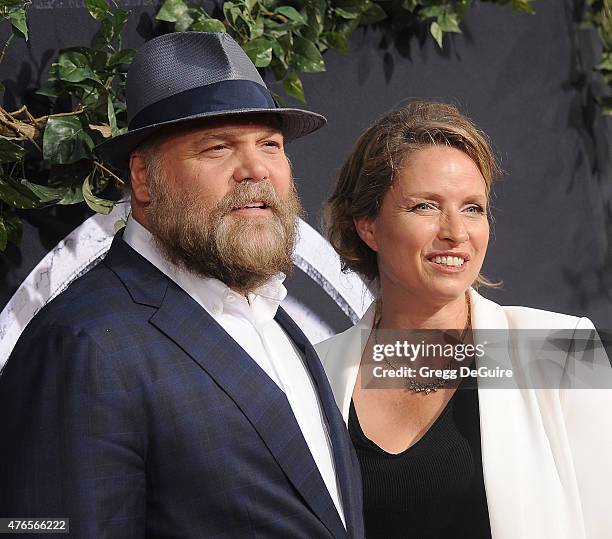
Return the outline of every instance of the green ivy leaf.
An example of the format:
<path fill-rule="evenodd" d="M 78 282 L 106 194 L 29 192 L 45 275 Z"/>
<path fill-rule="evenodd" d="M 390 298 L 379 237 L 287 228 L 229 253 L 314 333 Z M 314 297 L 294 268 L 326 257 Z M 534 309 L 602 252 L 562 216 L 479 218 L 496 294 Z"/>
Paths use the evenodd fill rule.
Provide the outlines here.
<path fill-rule="evenodd" d="M 402 8 L 412 13 L 420 4 L 420 0 L 403 0 L 402 4 Z"/>
<path fill-rule="evenodd" d="M 286 60 L 287 52 L 277 38 L 271 41 L 273 53 L 275 58 L 280 64 L 286 68 L 288 65 Z M 276 79 L 279 80 L 281 79 Z"/>
<path fill-rule="evenodd" d="M 387 18 L 387 14 L 381 6 L 377 4 L 372 4 L 363 14 L 360 20 L 360 24 L 374 24 L 386 19 Z"/>
<path fill-rule="evenodd" d="M 50 97 L 57 97 L 63 93 L 63 91 L 57 83 L 56 81 L 52 81 L 50 80 L 45 83 L 37 90 L 34 92 L 38 95 Z"/>
<path fill-rule="evenodd" d="M 534 14 L 535 12 L 530 0 L 512 0 L 511 6 L 513 10 L 521 13 Z"/>
<path fill-rule="evenodd" d="M 108 8 L 107 0 L 85 0 L 85 6 L 89 12 L 95 19 L 99 21 L 103 20 L 106 16 Z"/>
<path fill-rule="evenodd" d="M 243 45 L 243 49 L 254 63 L 256 67 L 265 67 L 269 66 L 272 59 L 272 55 L 273 47 L 272 42 L 264 38 L 257 38 Z"/>
<path fill-rule="evenodd" d="M 69 188 L 67 187 L 57 187 L 59 188 L 45 186 L 33 183 L 23 179 L 20 183 L 36 196 L 41 203 L 45 204 L 58 202 L 66 195 Z"/>
<path fill-rule="evenodd" d="M 12 25 L 13 29 L 17 31 L 17 33 L 27 41 L 29 37 L 28 33 L 28 29 L 26 19 L 26 13 L 25 9 L 19 9 L 15 10 L 10 10 L 8 17 Z"/>
<path fill-rule="evenodd" d="M 260 17 L 256 19 L 249 25 L 250 31 L 250 35 L 251 39 L 255 39 L 263 36 L 264 32 L 264 19 Z"/>
<path fill-rule="evenodd" d="M 277 38 L 277 39 L 287 35 L 290 30 L 292 29 L 291 24 L 287 24 L 279 23 L 271 19 L 264 19 L 263 23 L 264 25 L 265 33 L 270 37 Z"/>
<path fill-rule="evenodd" d="M 115 110 L 111 94 L 107 94 L 107 115 L 111 129 L 112 136 L 116 136 L 118 130 Z"/>
<path fill-rule="evenodd" d="M 430 28 L 431 35 L 432 35 L 441 50 L 443 47 L 443 32 L 438 23 L 434 21 L 431 25 Z"/>
<path fill-rule="evenodd" d="M 299 70 L 305 72 L 318 72 L 325 71 L 325 64 L 320 52 L 314 43 L 306 39 L 296 35 L 294 38 L 293 48 L 293 52 L 290 63 Z"/>
<path fill-rule="evenodd" d="M 301 26 L 306 24 L 306 20 L 303 15 L 294 8 L 290 6 L 282 6 L 277 8 L 274 13 L 281 15 L 285 17 L 289 20 Z"/>
<path fill-rule="evenodd" d="M 0 251 L 4 251 L 6 249 L 8 238 L 8 232 L 3 219 L 1 215 L 0 217 Z"/>
<path fill-rule="evenodd" d="M 188 9 L 179 16 L 175 24 L 175 31 L 179 32 L 183 32 L 187 31 L 195 20 L 192 16 L 193 9 Z"/>
<path fill-rule="evenodd" d="M 279 81 L 284 79 L 287 74 L 288 70 L 288 66 L 280 61 L 276 58 L 274 58 L 270 65 L 270 67 L 274 75 L 275 80 Z"/>
<path fill-rule="evenodd" d="M 357 19 L 361 17 L 361 9 L 351 10 L 336 7 L 335 9 L 334 7 L 334 12 L 340 17 L 346 19 Z"/>
<path fill-rule="evenodd" d="M 68 164 L 73 163 L 83 158 L 87 159 L 91 157 L 90 151 L 94 145 L 93 141 L 89 135 L 85 130 L 80 120 L 76 115 L 58 116 L 51 115 L 48 119 L 43 137 L 43 158 L 51 164 Z"/>
<path fill-rule="evenodd" d="M 232 2 L 225 2 L 223 5 L 223 12 L 225 17 L 231 26 L 235 27 L 238 22 L 242 17 L 242 11 L 237 5 Z"/>
<path fill-rule="evenodd" d="M 284 79 L 283 84 L 284 88 L 287 94 L 303 102 L 305 102 L 304 88 L 302 82 L 299 78 L 295 73 L 291 73 Z"/>
<path fill-rule="evenodd" d="M 128 48 L 118 51 L 110 56 L 107 63 L 108 67 L 115 67 L 119 65 L 126 64 L 131 64 L 135 55 L 136 50 Z"/>
<path fill-rule="evenodd" d="M 348 39 L 346 35 L 342 33 L 338 32 L 330 32 L 325 36 L 329 46 L 333 47 L 340 51 L 341 53 L 346 54 L 348 51 Z"/>
<path fill-rule="evenodd" d="M 445 12 L 437 21 L 442 31 L 445 32 L 461 33 L 461 30 L 459 26 L 459 22 L 457 14 L 453 13 Z"/>
<path fill-rule="evenodd" d="M 93 194 L 91 184 L 91 174 L 86 177 L 83 183 L 82 188 L 83 197 L 88 206 L 97 213 L 108 214 L 112 211 L 115 203 L 112 201 L 100 198 Z"/>
<path fill-rule="evenodd" d="M 226 28 L 223 22 L 219 20 L 212 18 L 200 18 L 194 22 L 190 30 L 204 32 L 225 32 Z"/>
<path fill-rule="evenodd" d="M 96 49 L 100 49 L 106 46 L 112 42 L 113 36 L 113 26 L 111 20 L 106 18 L 101 21 L 100 27 L 93 37 L 91 42 L 91 46 Z"/>
<path fill-rule="evenodd" d="M 433 5 L 431 6 L 423 7 L 418 13 L 420 18 L 423 20 L 430 18 L 438 18 L 442 16 L 446 11 L 446 7 L 439 5 Z"/>
<path fill-rule="evenodd" d="M 344 20 L 342 19 L 337 21 L 335 25 L 335 30 L 349 37 L 359 26 L 360 18 L 356 18 L 349 20 Z"/>
<path fill-rule="evenodd" d="M 67 190 L 64 196 L 58 202 L 59 205 L 71 205 L 84 202 L 81 184 L 77 186 L 70 186 Z"/>
<path fill-rule="evenodd" d="M 306 8 L 309 13 L 312 12 L 316 13 L 322 23 L 325 16 L 329 4 L 328 4 L 327 0 L 307 0 L 306 4 Z"/>
<path fill-rule="evenodd" d="M 249 13 L 252 13 L 254 9 L 258 2 L 258 0 L 245 0 L 245 5 Z"/>
<path fill-rule="evenodd" d="M 318 36 L 323 32 L 324 26 L 324 19 L 322 14 L 317 11 L 313 9 L 307 9 L 307 26 Z"/>
<path fill-rule="evenodd" d="M 69 82 L 80 82 L 87 79 L 95 79 L 96 77 L 94 73 L 88 65 L 88 59 L 85 55 L 75 51 L 66 51 L 60 54 L 57 64 L 58 66 L 58 75 L 60 79 Z"/>
<path fill-rule="evenodd" d="M 300 35 L 306 39 L 314 43 L 321 45 L 319 37 L 319 33 L 313 28 L 309 24 L 300 28 Z"/>
<path fill-rule="evenodd" d="M 13 162 L 21 160 L 24 156 L 26 152 L 24 148 L 16 142 L 13 142 L 19 139 L 5 137 L 0 135 L 0 163 L 5 162 Z"/>
<path fill-rule="evenodd" d="M 599 70 L 612 71 L 612 52 L 607 52 L 602 54 L 602 59 L 600 63 L 595 66 L 595 68 Z"/>
<path fill-rule="evenodd" d="M 155 18 L 160 21 L 171 22 L 176 22 L 180 17 L 184 13 L 188 10 L 187 4 L 182 0 L 165 0 L 162 6 L 158 12 Z"/>
<path fill-rule="evenodd" d="M 602 111 L 604 115 L 612 115 L 612 96 L 600 96 L 596 98 L 596 100 L 600 106 Z"/>
<path fill-rule="evenodd" d="M 129 19 L 129 14 L 126 10 L 116 9 L 112 17 L 113 38 L 119 35 L 123 30 Z"/>
<path fill-rule="evenodd" d="M 16 245 L 20 243 L 22 235 L 22 223 L 20 219 L 16 215 L 8 216 L 4 215 L 4 223 L 6 227 L 8 237 L 8 241 Z"/>
<path fill-rule="evenodd" d="M 11 206 L 18 209 L 33 209 L 38 208 L 42 205 L 35 195 L 28 189 L 9 177 L 0 178 L 0 199 Z"/>

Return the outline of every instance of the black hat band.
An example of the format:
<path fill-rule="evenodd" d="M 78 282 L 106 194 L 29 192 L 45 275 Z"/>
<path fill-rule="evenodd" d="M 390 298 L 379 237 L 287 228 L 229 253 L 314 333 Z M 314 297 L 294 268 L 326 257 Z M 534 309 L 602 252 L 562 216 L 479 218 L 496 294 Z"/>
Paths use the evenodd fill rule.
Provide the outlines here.
<path fill-rule="evenodd" d="M 208 113 L 236 112 L 240 110 L 259 109 L 268 110 L 277 108 L 275 103 L 269 91 L 259 84 L 248 80 L 227 80 L 187 90 L 165 98 L 143 109 L 129 122 L 129 131 L 161 123 L 169 122 Z"/>

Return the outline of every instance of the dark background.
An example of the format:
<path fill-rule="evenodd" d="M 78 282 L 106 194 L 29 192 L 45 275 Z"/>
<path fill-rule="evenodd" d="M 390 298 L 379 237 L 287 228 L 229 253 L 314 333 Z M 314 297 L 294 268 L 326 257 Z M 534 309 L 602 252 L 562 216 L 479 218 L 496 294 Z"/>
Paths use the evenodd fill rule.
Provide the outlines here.
<path fill-rule="evenodd" d="M 333 186 L 334 177 L 361 131 L 382 113 L 409 98 L 437 98 L 455 103 L 490 136 L 506 174 L 495 187 L 493 233 L 483 273 L 504 283 L 503 289 L 484 291 L 486 296 L 502 304 L 529 306 L 590 317 L 600 329 L 612 328 L 612 261 L 610 245 L 612 226 L 612 185 L 610 151 L 612 120 L 601 116 L 591 96 L 603 88 L 592 68 L 599 58 L 598 39 L 593 31 L 580 29 L 576 19 L 578 3 L 567 0 L 539 0 L 535 2 L 536 15 L 514 14 L 509 8 L 477 3 L 463 24 L 464 34 L 445 38 L 445 51 L 439 51 L 423 26 L 421 35 L 410 39 L 387 23 L 355 32 L 347 56 L 331 51 L 325 54 L 326 73 L 303 75 L 308 108 L 328 116 L 328 127 L 288 147 L 309 224 L 320 230 L 320 208 Z M 10 111 L 31 99 L 31 90 L 46 81 L 46 73 L 60 48 L 88 44 L 98 25 L 78 1 L 35 0 L 29 12 L 30 42 L 14 39 L 0 67 L 0 80 L 7 86 L 3 105 Z M 0 258 L 0 305 L 5 305 L 20 283 L 45 254 L 89 214 L 83 208 L 63 208 L 27 213 L 23 240 L 20 248 L 11 247 Z M 147 0 L 119 1 L 120 6 L 132 10 L 125 36 L 125 46 L 136 48 L 161 29 L 152 18 L 159 3 Z M 298 272 L 288 284 L 294 296 L 316 298 L 317 309 L 340 330 L 350 323 L 310 281 Z M 0 39 L 5 40 L 10 30 L 6 23 L 0 27 Z"/>

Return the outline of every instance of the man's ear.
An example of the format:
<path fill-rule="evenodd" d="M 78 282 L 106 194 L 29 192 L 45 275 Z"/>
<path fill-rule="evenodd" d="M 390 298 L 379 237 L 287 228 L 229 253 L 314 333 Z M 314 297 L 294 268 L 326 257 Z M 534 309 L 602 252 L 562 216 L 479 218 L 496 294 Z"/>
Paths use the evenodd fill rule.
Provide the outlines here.
<path fill-rule="evenodd" d="M 353 220 L 356 231 L 360 237 L 372 250 L 376 252 L 378 251 L 378 247 L 376 239 L 376 220 L 367 216 L 355 218 Z"/>
<path fill-rule="evenodd" d="M 150 194 L 148 184 L 146 160 L 142 152 L 134 151 L 130 156 L 130 181 L 131 195 L 133 202 L 134 200 L 141 206 L 145 206 L 149 204 L 150 200 Z"/>

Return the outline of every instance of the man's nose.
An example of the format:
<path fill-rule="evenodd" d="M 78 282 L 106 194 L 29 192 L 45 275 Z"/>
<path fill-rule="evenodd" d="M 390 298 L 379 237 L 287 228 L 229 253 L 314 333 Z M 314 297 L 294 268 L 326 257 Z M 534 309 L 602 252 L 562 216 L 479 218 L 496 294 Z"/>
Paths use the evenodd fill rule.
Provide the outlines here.
<path fill-rule="evenodd" d="M 233 177 L 236 182 L 239 182 L 247 180 L 254 181 L 258 181 L 269 178 L 269 172 L 264 159 L 255 148 L 251 149 L 244 149 L 237 157 L 237 162 L 234 170 Z"/>
<path fill-rule="evenodd" d="M 444 213 L 441 220 L 439 234 L 439 239 L 447 241 L 456 244 L 463 243 L 469 239 L 469 234 L 464 221 L 463 217 L 460 212 L 456 212 L 452 212 Z"/>

